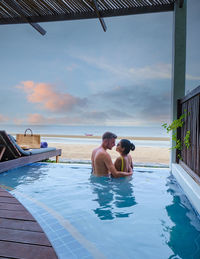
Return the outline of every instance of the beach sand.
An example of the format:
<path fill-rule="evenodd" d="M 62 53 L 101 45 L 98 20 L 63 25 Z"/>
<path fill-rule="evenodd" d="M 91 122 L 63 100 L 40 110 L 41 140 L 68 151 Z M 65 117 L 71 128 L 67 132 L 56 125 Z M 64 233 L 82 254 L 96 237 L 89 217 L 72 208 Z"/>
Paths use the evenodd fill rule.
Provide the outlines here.
<path fill-rule="evenodd" d="M 131 152 L 131 153 L 134 163 L 150 164 L 152 163 L 169 165 L 170 157 L 170 152 L 169 148 L 159 147 L 136 147 L 135 151 Z M 85 161 L 90 160 L 91 156 L 92 150 L 97 147 L 96 145 L 92 144 L 71 144 L 55 143 L 51 143 L 48 145 L 52 147 L 61 148 L 62 150 L 62 156 L 60 157 L 60 161 L 65 160 L 70 160 Z M 119 157 L 119 155 L 115 150 L 115 146 L 112 151 L 108 150 L 108 151 L 114 161 L 118 155 Z"/>

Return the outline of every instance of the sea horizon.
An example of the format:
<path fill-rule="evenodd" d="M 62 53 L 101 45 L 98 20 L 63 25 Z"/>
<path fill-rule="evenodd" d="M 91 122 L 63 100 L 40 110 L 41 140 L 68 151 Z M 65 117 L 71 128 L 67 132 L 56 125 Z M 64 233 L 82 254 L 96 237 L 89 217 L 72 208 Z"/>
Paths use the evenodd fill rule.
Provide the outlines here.
<path fill-rule="evenodd" d="M 117 141 L 123 137 L 129 138 L 135 145 L 139 146 L 154 147 L 152 146 L 165 147 L 170 147 L 169 135 L 165 131 L 161 126 L 148 127 L 136 126 L 114 126 L 84 125 L 77 126 L 67 125 L 1 125 L 1 129 L 6 131 L 9 134 L 11 134 L 15 137 L 19 133 L 23 134 L 27 128 L 31 128 L 34 134 L 41 134 L 41 141 L 45 141 L 50 144 L 52 143 L 73 144 L 85 144 L 87 145 L 92 144 L 99 145 L 101 142 L 100 136 L 106 131 L 110 131 L 116 134 L 118 137 Z M 91 134 L 93 136 L 87 136 L 87 134 Z"/>
<path fill-rule="evenodd" d="M 66 135 L 71 136 L 84 136 L 88 135 L 97 136 L 102 136 L 103 132 L 110 131 L 114 133 L 119 136 L 140 137 L 169 138 L 169 136 L 166 131 L 161 125 L 159 126 L 120 126 L 86 125 L 23 125 L 1 124 L 1 130 L 5 130 L 8 134 L 16 134 L 20 133 L 23 134 L 27 128 L 31 128 L 34 134 L 49 135 L 58 135 L 62 136 Z"/>

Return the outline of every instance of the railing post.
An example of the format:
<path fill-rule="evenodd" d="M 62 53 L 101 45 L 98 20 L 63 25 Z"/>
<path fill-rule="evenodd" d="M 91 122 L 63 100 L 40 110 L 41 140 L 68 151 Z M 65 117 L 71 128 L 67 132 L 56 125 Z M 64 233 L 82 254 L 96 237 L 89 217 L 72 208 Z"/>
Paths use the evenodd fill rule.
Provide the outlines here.
<path fill-rule="evenodd" d="M 181 101 L 179 98 L 177 101 L 177 119 L 181 117 L 180 116 L 182 115 L 182 108 Z M 180 140 L 182 139 L 181 132 L 181 128 L 179 128 L 181 127 L 177 128 L 177 133 L 176 131 L 177 136 L 176 134 L 177 140 L 181 139 Z M 181 154 L 181 151 L 176 149 L 176 163 L 179 163 L 179 158 Z"/>

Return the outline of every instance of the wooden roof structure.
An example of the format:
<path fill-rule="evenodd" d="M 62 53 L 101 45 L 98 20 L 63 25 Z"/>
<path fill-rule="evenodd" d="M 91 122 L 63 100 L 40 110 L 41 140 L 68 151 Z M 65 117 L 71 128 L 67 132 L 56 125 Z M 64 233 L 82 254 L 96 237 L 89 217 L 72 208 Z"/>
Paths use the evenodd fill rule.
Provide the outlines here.
<path fill-rule="evenodd" d="M 37 23 L 42 22 L 71 20 L 81 19 L 98 18 L 105 32 L 106 30 L 106 26 L 103 17 L 107 17 L 138 14 L 158 12 L 174 11 L 174 4 L 176 0 L 0 0 L 0 24 L 13 24 L 28 23 L 31 25 L 43 35 L 46 33 Z M 183 0 L 179 0 L 181 8 L 182 3 L 183 5 Z"/>

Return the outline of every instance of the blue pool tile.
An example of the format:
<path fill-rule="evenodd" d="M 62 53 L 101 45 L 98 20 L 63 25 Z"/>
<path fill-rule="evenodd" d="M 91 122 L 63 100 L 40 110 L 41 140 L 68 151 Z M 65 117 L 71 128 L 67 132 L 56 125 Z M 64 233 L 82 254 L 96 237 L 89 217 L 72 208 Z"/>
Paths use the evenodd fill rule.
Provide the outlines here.
<path fill-rule="evenodd" d="M 74 251 L 72 252 L 77 256 L 75 257 L 80 258 L 91 257 L 91 255 L 88 250 L 84 249 L 86 248 L 81 247 L 81 248 Z"/>
<path fill-rule="evenodd" d="M 58 236 L 70 236 L 69 232 L 64 228 L 63 227 L 59 229 L 54 229 L 54 230 Z"/>
<path fill-rule="evenodd" d="M 77 257 L 71 253 L 70 254 L 60 253 L 58 257 L 60 259 L 77 259 Z M 80 257 L 80 259 L 81 259 L 81 258 Z"/>
<path fill-rule="evenodd" d="M 59 247 L 63 246 L 63 244 L 62 240 L 58 238 L 54 239 L 53 238 L 49 240 L 52 242 L 53 242 L 53 246 L 55 247 Z"/>
<path fill-rule="evenodd" d="M 48 235 L 51 235 L 56 234 L 54 232 L 48 225 L 42 224 L 41 226 Z"/>
<path fill-rule="evenodd" d="M 83 256 L 82 259 L 94 259 L 94 257 L 90 255 L 91 256 Z"/>
<path fill-rule="evenodd" d="M 189 258 L 186 253 L 184 256 L 184 247 L 188 246 L 191 253 L 191 258 L 195 259 L 199 258 L 199 237 L 196 230 L 188 222 L 185 216 L 189 213 L 184 211 L 185 203 L 181 194 L 178 196 L 179 190 L 175 195 L 171 195 L 175 187 L 171 186 L 167 187 L 165 178 L 170 174 L 164 172 L 156 172 L 156 169 L 143 169 L 136 171 L 131 181 L 126 181 L 118 179 L 89 179 L 90 175 L 87 168 L 77 166 L 63 166 L 50 164 L 47 166 L 35 167 L 32 173 L 27 169 L 24 173 L 24 180 L 20 184 L 16 183 L 16 196 L 29 210 L 39 223 L 46 233 L 56 252 L 59 259 L 91 259 L 102 255 L 106 258 L 113 258 L 117 259 L 126 258 L 155 258 L 153 259 L 169 258 L 172 253 L 170 249 L 174 249 L 173 253 L 178 257 L 181 256 Z M 73 227 L 77 230 L 84 240 L 88 240 L 93 246 L 95 253 L 95 246 L 97 254 L 93 256 L 87 248 L 76 240 L 58 221 L 62 218 L 68 220 Z M 35 179 L 33 184 L 26 183 L 26 176 L 33 173 L 43 176 L 39 180 Z M 192 239 L 182 238 L 181 240 L 174 238 L 180 236 L 179 229 L 185 233 L 191 233 Z M 40 202 L 55 211 L 57 219 L 52 216 L 51 212 L 42 208 L 38 202 Z M 124 218 L 119 216 L 127 212 L 131 216 Z M 150 222 L 151 228 L 144 227 L 146 221 Z M 95 212 L 96 210 L 104 214 L 105 212 L 105 217 Z M 112 218 L 107 217 L 106 211 L 109 211 Z M 178 215 L 184 220 L 179 223 L 178 219 Z M 180 196 L 182 204 L 176 200 Z M 158 223 L 162 217 L 164 224 Z M 30 197 L 36 199 L 31 201 L 26 197 Z M 150 207 L 152 212 L 147 216 Z M 156 252 L 157 243 L 160 247 Z M 176 209 L 181 214 L 176 215 Z M 26 196 L 19 196 L 20 192 Z M 167 230 L 164 234 L 164 230 L 167 226 Z M 153 227 L 158 224 L 159 228 Z M 121 244 L 116 247 L 116 243 Z M 146 244 L 149 244 L 148 250 Z M 199 226 L 199 222 L 195 223 Z M 142 246 L 143 242 L 146 246 Z M 142 240 L 147 240 L 146 243 Z"/>
<path fill-rule="evenodd" d="M 75 250 L 81 249 L 82 247 L 80 243 L 75 240 L 71 241 L 73 242 L 68 243 L 68 245 L 70 248 L 70 249 L 74 251 Z"/>
<path fill-rule="evenodd" d="M 58 222 L 55 221 L 52 225 L 51 223 L 51 228 L 56 232 L 63 229 L 63 225 L 62 227 Z"/>
<path fill-rule="evenodd" d="M 60 237 L 65 244 L 67 244 L 73 242 L 75 239 L 70 235 L 63 235 L 65 236 Z"/>
<path fill-rule="evenodd" d="M 70 258 L 76 258 L 72 251 L 67 247 L 64 245 L 63 245 L 59 247 L 55 247 L 55 249 L 57 253 L 59 256 L 60 259 L 60 255 L 64 256 L 64 254 L 66 259 L 69 257 Z"/>

